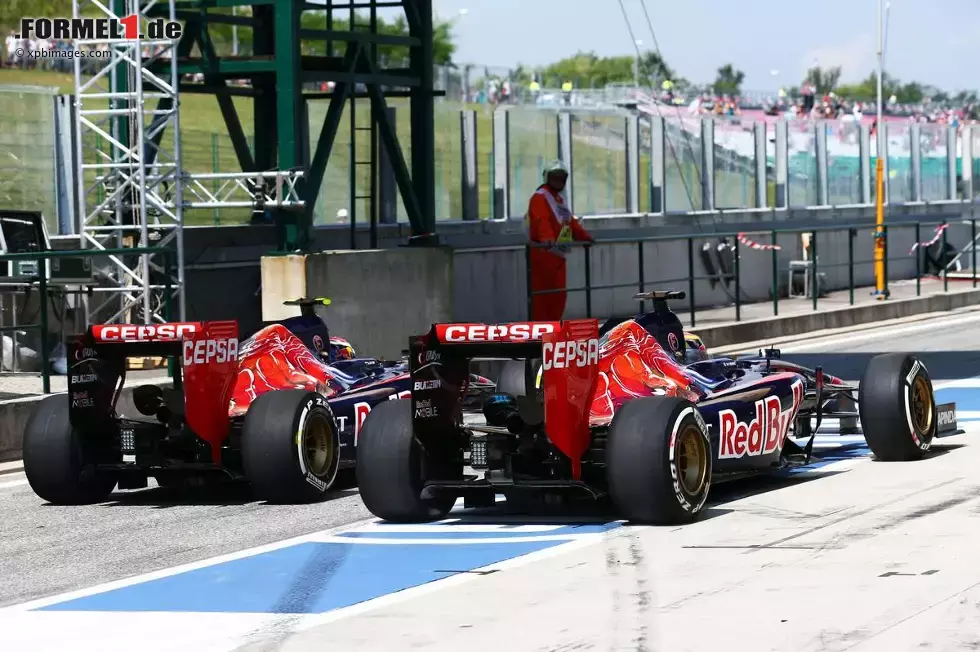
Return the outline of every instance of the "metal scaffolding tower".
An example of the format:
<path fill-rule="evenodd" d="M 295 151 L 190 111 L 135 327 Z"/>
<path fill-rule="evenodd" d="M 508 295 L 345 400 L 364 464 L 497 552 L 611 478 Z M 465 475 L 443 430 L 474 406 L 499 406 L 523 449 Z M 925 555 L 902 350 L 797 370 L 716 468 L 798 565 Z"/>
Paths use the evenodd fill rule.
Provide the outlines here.
<path fill-rule="evenodd" d="M 92 289 L 99 298 L 88 303 L 88 322 L 140 322 L 165 321 L 171 300 L 176 299 L 177 310 L 170 310 L 169 318 L 186 319 L 183 228 L 185 209 L 249 207 L 258 212 L 270 207 L 287 213 L 306 210 L 300 194 L 304 171 L 247 168 L 245 172 L 225 174 L 186 174 L 182 166 L 179 112 L 180 57 L 186 57 L 199 35 L 193 31 L 177 40 L 111 38 L 76 41 L 76 48 L 97 47 L 109 50 L 106 65 L 91 78 L 83 79 L 81 58 L 74 58 L 75 94 L 75 146 L 79 231 L 82 247 L 93 250 L 130 247 L 166 248 L 166 253 L 107 257 L 111 264 L 101 270 L 100 286 Z M 141 29 L 151 19 L 179 20 L 176 0 L 73 0 L 73 17 L 90 16 L 120 20 L 136 15 Z"/>
<path fill-rule="evenodd" d="M 75 149 L 82 248 L 163 247 L 174 250 L 172 262 L 169 254 L 145 254 L 138 256 L 109 256 L 112 266 L 105 268 L 98 299 L 88 303 L 88 321 L 137 321 L 145 323 L 163 320 L 164 289 L 170 287 L 177 302 L 177 318 L 185 317 L 183 239 L 183 182 L 179 136 L 178 79 L 174 40 L 112 38 L 79 41 L 76 46 L 108 49 L 108 63 L 92 78 L 82 79 L 83 59 L 74 58 L 75 94 Z M 148 10 L 157 5 L 169 3 L 170 20 L 175 20 L 174 0 L 112 0 L 105 4 L 99 0 L 73 0 L 73 18 L 96 15 L 117 20 L 136 14 L 142 32 Z M 158 61 L 166 64 L 162 74 L 151 72 L 148 64 Z M 162 137 L 168 127 L 172 136 L 169 147 Z"/>

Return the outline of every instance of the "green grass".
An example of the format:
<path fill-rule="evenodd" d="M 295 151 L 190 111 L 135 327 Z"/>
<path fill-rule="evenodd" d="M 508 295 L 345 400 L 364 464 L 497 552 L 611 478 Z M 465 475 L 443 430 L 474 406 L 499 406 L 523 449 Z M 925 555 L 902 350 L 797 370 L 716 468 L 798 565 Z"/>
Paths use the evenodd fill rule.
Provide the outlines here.
<path fill-rule="evenodd" d="M 579 214 L 621 212 L 625 210 L 625 155 L 620 137 L 623 131 L 623 117 L 582 115 L 574 124 L 574 161 L 575 209 Z M 51 168 L 49 128 L 31 105 L 5 114 L 0 104 L 0 202 L 6 190 L 10 202 L 44 203 L 51 194 Z M 240 170 L 220 111 L 214 96 L 187 94 L 181 95 L 181 142 L 184 170 L 191 172 L 235 172 Z M 511 179 L 513 212 L 520 212 L 539 183 L 542 164 L 555 156 L 557 147 L 555 114 L 517 108 L 511 114 Z M 461 181 L 460 104 L 437 100 L 435 118 L 436 219 L 462 216 Z M 347 104 L 314 213 L 318 224 L 337 222 L 337 210 L 350 206 L 350 119 Z M 699 163 L 681 143 L 674 143 L 680 166 L 668 151 L 668 208 L 672 210 L 700 209 Z M 488 107 L 480 105 L 466 105 L 477 112 L 477 159 L 480 217 L 492 215 L 492 120 Z M 749 204 L 753 185 L 743 171 L 717 170 L 715 180 L 720 205 Z M 72 75 L 49 72 L 0 70 L 0 86 L 14 84 L 57 87 L 63 93 L 73 92 Z M 233 224 L 248 221 L 249 211 L 241 209 L 199 210 L 185 212 L 187 224 Z M 389 102 L 397 111 L 397 127 L 406 160 L 411 161 L 408 100 L 394 99 Z M 314 143 L 330 100 L 309 101 L 311 139 Z M 250 99 L 235 98 L 234 102 L 246 134 L 253 134 L 255 129 Z M 37 149 L 40 141 L 41 147 L 30 166 L 9 166 L 2 150 L 28 152 Z M 641 164 L 640 209 L 648 208 L 649 158 L 644 154 Z M 367 194 L 368 166 L 357 166 L 356 194 Z M 368 159 L 367 132 L 357 132 L 357 161 Z M 358 100 L 356 110 L 359 126 L 368 125 L 369 106 L 366 100 Z M 354 206 L 358 222 L 366 222 L 369 201 L 359 200 Z M 166 135 L 163 147 L 172 148 L 172 134 Z M 399 198 L 399 220 L 407 219 Z M 30 176 L 35 181 L 25 185 L 24 178 Z"/>

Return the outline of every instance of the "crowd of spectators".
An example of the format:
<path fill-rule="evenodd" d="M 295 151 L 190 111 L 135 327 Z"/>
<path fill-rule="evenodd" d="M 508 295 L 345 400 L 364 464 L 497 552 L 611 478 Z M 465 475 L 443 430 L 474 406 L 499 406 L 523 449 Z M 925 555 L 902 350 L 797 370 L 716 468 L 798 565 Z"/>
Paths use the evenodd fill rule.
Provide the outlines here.
<path fill-rule="evenodd" d="M 659 98 L 662 102 L 677 105 L 686 105 L 691 115 L 739 116 L 745 111 L 761 111 L 767 115 L 793 120 L 806 119 L 815 120 L 824 119 L 860 122 L 866 116 L 873 117 L 876 113 L 876 102 L 853 101 L 832 91 L 821 96 L 811 84 L 803 84 L 798 97 L 791 97 L 782 89 L 776 97 L 763 98 L 747 96 L 716 95 L 709 93 L 696 94 L 691 100 L 675 93 L 662 93 Z M 980 120 L 980 106 L 976 103 L 965 103 L 959 106 L 936 102 L 926 99 L 916 104 L 898 103 L 896 96 L 886 98 L 883 111 L 886 116 L 905 119 L 920 123 L 956 125 Z"/>

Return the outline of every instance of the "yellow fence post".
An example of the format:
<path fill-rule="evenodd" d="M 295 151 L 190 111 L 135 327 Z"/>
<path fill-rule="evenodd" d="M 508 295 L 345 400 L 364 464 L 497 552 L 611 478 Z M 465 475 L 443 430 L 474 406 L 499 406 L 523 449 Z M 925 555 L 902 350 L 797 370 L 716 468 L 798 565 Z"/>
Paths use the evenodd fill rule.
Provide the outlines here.
<path fill-rule="evenodd" d="M 886 253 L 884 225 L 884 159 L 879 155 L 876 161 L 876 223 L 874 256 L 875 266 L 876 288 L 875 295 L 878 300 L 886 299 L 888 295 L 886 287 L 886 264 L 885 257 Z"/>

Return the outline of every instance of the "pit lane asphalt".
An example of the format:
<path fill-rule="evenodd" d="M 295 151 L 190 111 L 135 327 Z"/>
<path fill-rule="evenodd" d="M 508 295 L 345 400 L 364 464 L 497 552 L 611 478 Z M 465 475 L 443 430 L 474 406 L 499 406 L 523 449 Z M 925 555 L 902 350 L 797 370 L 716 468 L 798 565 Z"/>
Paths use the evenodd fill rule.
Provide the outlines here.
<path fill-rule="evenodd" d="M 203 495 L 158 488 L 114 493 L 111 501 L 94 506 L 64 507 L 49 506 L 35 496 L 21 474 L 0 474 L 0 606 L 5 606 L 191 562 L 371 518 L 354 489 L 342 490 L 323 503 L 303 506 L 273 506 L 252 500 L 245 488 L 229 488 Z M 849 343 L 839 337 L 829 343 L 811 338 L 802 343 L 781 345 L 788 353 L 783 357 L 806 364 L 821 362 L 830 373 L 856 380 L 872 353 L 898 351 L 922 352 L 934 381 L 980 375 L 980 312 L 976 312 L 974 321 L 956 323 L 948 316 L 917 323 L 923 328 L 914 332 L 901 332 L 909 326 L 886 327 L 862 332 Z"/>

